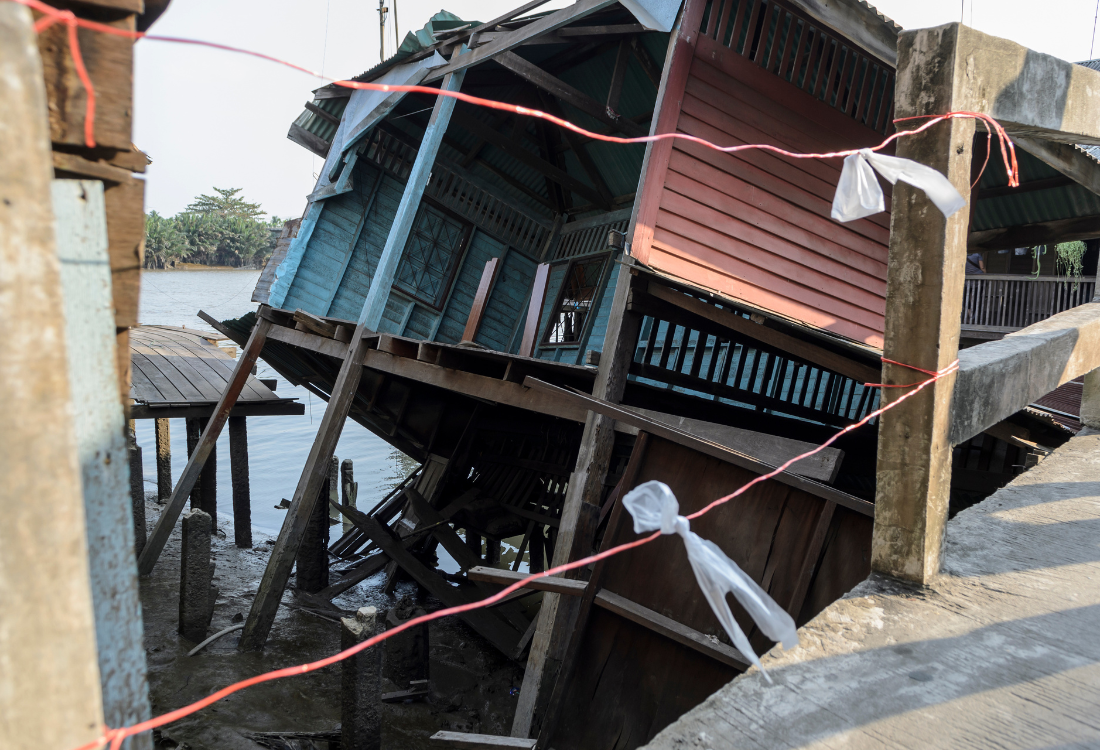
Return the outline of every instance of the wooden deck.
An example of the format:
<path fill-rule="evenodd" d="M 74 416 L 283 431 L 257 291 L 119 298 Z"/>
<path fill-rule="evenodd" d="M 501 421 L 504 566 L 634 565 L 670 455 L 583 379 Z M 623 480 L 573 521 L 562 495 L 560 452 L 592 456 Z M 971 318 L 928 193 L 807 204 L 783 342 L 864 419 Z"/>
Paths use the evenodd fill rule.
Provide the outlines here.
<path fill-rule="evenodd" d="M 165 326 L 142 326 L 131 329 L 130 340 L 132 371 L 131 396 L 134 402 L 129 416 L 133 419 L 209 417 L 212 412 L 233 371 L 235 359 L 214 343 L 220 336 L 191 329 Z M 250 376 L 231 416 L 301 415 L 305 407 L 295 399 L 282 398 L 256 378 Z"/>

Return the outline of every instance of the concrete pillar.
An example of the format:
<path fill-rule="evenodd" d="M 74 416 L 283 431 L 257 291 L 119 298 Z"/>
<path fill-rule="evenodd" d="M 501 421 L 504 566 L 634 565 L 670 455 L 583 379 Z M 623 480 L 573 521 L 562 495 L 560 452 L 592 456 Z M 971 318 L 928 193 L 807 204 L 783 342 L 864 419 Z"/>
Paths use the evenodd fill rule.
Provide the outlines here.
<path fill-rule="evenodd" d="M 326 478 L 321 488 L 319 497 L 308 520 L 305 531 L 297 556 L 297 588 L 312 594 L 328 586 L 329 572 L 328 565 L 329 517 L 326 509 L 329 493 L 330 481 Z"/>
<path fill-rule="evenodd" d="M 341 464 L 341 474 L 342 504 L 352 507 L 356 507 L 357 492 L 358 486 L 354 481 L 353 461 L 350 459 L 345 459 Z M 353 526 L 352 522 L 344 516 L 342 530 L 346 534 Z"/>
<path fill-rule="evenodd" d="M 217 447 L 215 443 L 203 467 L 198 484 L 201 485 L 201 509 L 211 517 L 211 533 L 216 533 L 218 526 L 217 499 Z M 198 420 L 200 437 L 209 422 L 209 418 L 202 418 Z"/>
<path fill-rule="evenodd" d="M 939 572 L 951 474 L 950 405 L 956 377 L 951 374 L 882 416 L 879 431 L 875 520 L 872 550 L 872 568 L 879 573 L 923 584 Z M 944 369 L 958 356 L 969 212 L 963 208 L 947 220 L 922 191 L 899 181 L 893 190 L 883 357 L 933 371 Z M 905 32 L 899 37 L 896 94 L 896 117 L 938 114 L 968 108 L 956 89 L 956 66 L 962 63 L 957 45 L 959 25 Z M 897 141 L 897 155 L 931 166 L 945 175 L 963 196 L 969 196 L 975 122 L 971 119 L 953 119 Z M 885 383 L 904 384 L 923 380 L 926 376 L 907 368 L 883 364 Z M 887 404 L 905 393 L 907 389 L 885 388 L 881 403 Z"/>
<path fill-rule="evenodd" d="M 235 545 L 241 548 L 249 548 L 253 547 L 250 506 L 250 491 L 246 418 L 230 416 L 228 420 L 230 448 L 232 495 Z"/>
<path fill-rule="evenodd" d="M 130 491 L 135 540 L 135 554 L 139 554 L 145 545 L 147 538 L 142 457 L 142 449 L 137 445 L 136 434 L 136 420 L 129 420 L 128 435 L 128 443 L 130 474 Z"/>
<path fill-rule="evenodd" d="M 1093 429 L 1100 429 L 1100 368 L 1085 375 L 1080 414 L 1082 424 Z"/>
<path fill-rule="evenodd" d="M 381 693 L 380 689 L 382 648 L 378 645 L 364 650 L 342 662 L 341 707 L 341 750 L 381 750 Z M 359 608 L 355 618 L 341 618 L 341 650 L 346 650 L 366 640 L 379 632 L 378 613 L 374 606 Z"/>
<path fill-rule="evenodd" d="M 171 495 L 173 487 L 171 468 L 171 456 L 170 423 L 169 419 L 154 419 L 155 433 L 158 498 L 159 503 L 165 502 Z"/>
<path fill-rule="evenodd" d="M 189 460 L 197 447 L 201 437 L 202 429 L 198 418 L 188 418 L 185 422 L 186 426 L 187 448 L 187 453 Z M 195 484 L 190 493 L 190 509 L 202 509 L 202 490 L 201 473 L 200 478 Z"/>
<path fill-rule="evenodd" d="M 408 629 L 391 637 L 384 641 L 385 655 L 383 674 L 400 689 L 406 689 L 412 681 L 429 679 L 430 656 L 429 625 L 425 623 Z M 406 600 L 386 613 L 386 629 L 393 629 L 407 621 L 426 614 L 425 610 L 411 605 L 411 601 Z"/>
<path fill-rule="evenodd" d="M 182 516 L 182 535 L 179 613 L 179 633 L 185 638 L 196 643 L 205 639 L 209 628 L 218 591 L 213 585 L 214 564 L 211 558 L 211 534 L 212 520 L 208 514 L 196 508 Z"/>

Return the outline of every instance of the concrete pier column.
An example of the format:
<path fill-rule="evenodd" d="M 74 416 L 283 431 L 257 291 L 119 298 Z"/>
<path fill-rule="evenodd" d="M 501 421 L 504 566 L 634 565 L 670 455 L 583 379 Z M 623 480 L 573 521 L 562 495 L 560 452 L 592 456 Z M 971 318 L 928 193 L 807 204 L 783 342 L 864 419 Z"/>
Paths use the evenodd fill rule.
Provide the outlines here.
<path fill-rule="evenodd" d="M 185 638 L 193 642 L 199 642 L 205 639 L 212 617 L 214 605 L 218 591 L 213 585 L 214 564 L 211 558 L 211 533 L 212 520 L 208 514 L 196 508 L 182 516 L 182 535 L 179 613 L 179 633 Z"/>
<path fill-rule="evenodd" d="M 318 499 L 308 520 L 305 531 L 297 556 L 297 588 L 312 594 L 328 586 L 328 572 L 329 517 L 326 509 L 330 483 L 327 478 L 322 485 Z"/>
<path fill-rule="evenodd" d="M 198 484 L 201 485 L 201 509 L 211 517 L 211 533 L 216 532 L 218 527 L 217 500 L 217 447 L 215 443 L 203 467 Z M 206 429 L 209 418 L 200 418 L 199 423 L 199 435 Z"/>
<path fill-rule="evenodd" d="M 428 624 L 424 623 L 401 632 L 384 641 L 385 653 L 384 675 L 401 689 L 406 689 L 412 681 L 429 680 L 429 633 Z M 427 614 L 423 608 L 411 606 L 411 600 L 403 600 L 398 606 L 388 611 L 385 618 L 387 629 L 393 629 L 407 621 Z"/>
<path fill-rule="evenodd" d="M 173 487 L 171 467 L 170 421 L 166 419 L 154 419 L 155 433 L 158 499 L 159 504 L 165 502 L 171 495 Z"/>
<path fill-rule="evenodd" d="M 358 486 L 354 481 L 354 476 L 353 461 L 350 459 L 345 459 L 341 464 L 341 474 L 342 504 L 352 507 L 356 507 L 357 491 Z M 353 525 L 349 519 L 344 516 L 342 530 L 345 534 L 351 529 Z"/>
<path fill-rule="evenodd" d="M 381 750 L 381 704 L 380 700 L 381 658 L 382 649 L 379 645 L 364 650 L 342 662 L 342 685 L 341 750 Z M 359 608 L 355 618 L 341 618 L 341 649 L 346 650 L 379 633 L 378 612 L 374 606 Z"/>
<path fill-rule="evenodd" d="M 250 488 L 246 418 L 230 416 L 228 420 L 229 431 L 234 531 L 235 545 L 241 548 L 251 548 L 253 545 L 251 523 L 250 500 Z"/>
<path fill-rule="evenodd" d="M 136 420 L 129 420 L 128 434 L 130 474 L 130 488 L 133 520 L 135 536 L 135 554 L 140 554 L 147 540 L 143 476 L 142 451 L 136 440 Z"/>

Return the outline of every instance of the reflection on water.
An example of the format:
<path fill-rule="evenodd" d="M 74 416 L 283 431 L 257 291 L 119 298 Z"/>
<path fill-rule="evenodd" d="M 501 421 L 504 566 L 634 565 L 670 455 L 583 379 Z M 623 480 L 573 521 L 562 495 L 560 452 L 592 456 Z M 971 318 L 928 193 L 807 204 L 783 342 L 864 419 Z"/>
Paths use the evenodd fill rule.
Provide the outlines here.
<path fill-rule="evenodd" d="M 258 365 L 258 377 L 278 379 L 277 394 L 297 399 L 308 406 L 303 416 L 249 417 L 248 438 L 253 529 L 267 535 L 276 535 L 286 512 L 275 508 L 281 500 L 292 496 L 327 404 L 302 388 L 290 385 L 261 360 Z M 143 271 L 139 323 L 178 326 L 210 331 L 214 330 L 195 315 L 200 308 L 219 320 L 238 317 L 257 308 L 250 300 L 259 272 L 254 270 Z M 414 468 L 416 463 L 350 419 L 344 426 L 336 453 L 341 460 L 352 458 L 359 487 L 358 506 L 370 508 L 395 485 Z M 218 441 L 218 506 L 220 527 L 232 535 L 232 504 L 228 430 L 224 430 Z M 156 490 L 156 474 L 153 420 L 137 420 L 137 437 L 143 453 L 143 473 L 147 492 Z M 177 481 L 186 463 L 186 436 L 184 419 L 171 420 L 173 482 Z M 339 535 L 340 527 L 333 527 L 333 534 Z"/>

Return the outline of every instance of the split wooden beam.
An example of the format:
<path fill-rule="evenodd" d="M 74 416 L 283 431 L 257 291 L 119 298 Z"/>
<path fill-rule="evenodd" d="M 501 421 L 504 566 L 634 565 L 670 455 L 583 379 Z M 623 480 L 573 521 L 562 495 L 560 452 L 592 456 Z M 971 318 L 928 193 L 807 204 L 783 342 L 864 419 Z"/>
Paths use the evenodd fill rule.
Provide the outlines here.
<path fill-rule="evenodd" d="M 505 51 L 494 57 L 494 61 L 544 91 L 600 121 L 617 129 L 629 137 L 638 137 L 647 135 L 647 131 L 629 119 L 623 117 L 610 108 L 515 53 L 510 51 Z"/>
<path fill-rule="evenodd" d="M 150 575 L 178 519 L 207 459 L 213 451 L 220 434 L 249 377 L 263 347 L 272 324 L 270 320 L 259 316 L 212 415 L 209 419 L 194 452 L 190 456 L 181 476 L 138 558 L 138 567 L 140 575 Z"/>

